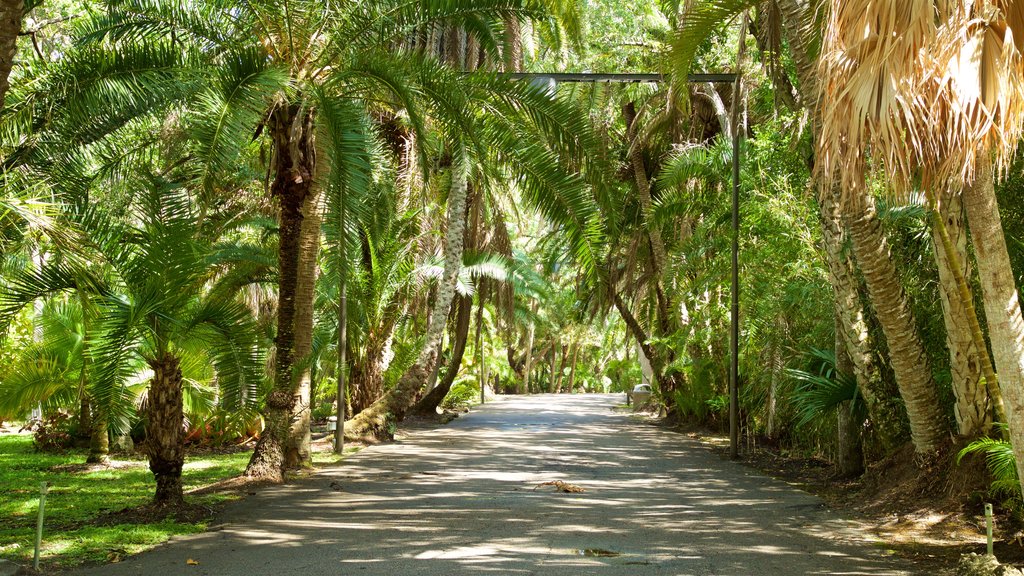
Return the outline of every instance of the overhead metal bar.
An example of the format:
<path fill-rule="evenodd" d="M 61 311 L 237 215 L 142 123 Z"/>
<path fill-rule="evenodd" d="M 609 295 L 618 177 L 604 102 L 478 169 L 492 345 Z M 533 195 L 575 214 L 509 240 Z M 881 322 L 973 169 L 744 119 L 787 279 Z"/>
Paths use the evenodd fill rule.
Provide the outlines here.
<path fill-rule="evenodd" d="M 507 73 L 507 77 L 514 80 L 552 80 L 559 83 L 640 83 L 646 82 L 657 83 L 666 81 L 668 77 L 664 75 L 655 73 Z M 734 83 L 736 75 L 732 73 L 715 73 L 713 74 L 690 74 L 687 78 L 688 83 Z"/>

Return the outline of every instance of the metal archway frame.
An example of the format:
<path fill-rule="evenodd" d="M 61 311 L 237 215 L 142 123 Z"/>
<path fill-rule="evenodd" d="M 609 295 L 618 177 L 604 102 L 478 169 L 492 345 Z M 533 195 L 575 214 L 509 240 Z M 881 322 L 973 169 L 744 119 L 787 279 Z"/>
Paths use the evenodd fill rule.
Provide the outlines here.
<path fill-rule="evenodd" d="M 732 135 L 731 266 L 730 352 L 729 384 L 730 408 L 729 412 L 730 432 L 730 454 L 733 459 L 738 458 L 738 373 L 739 307 L 738 248 L 739 226 L 740 130 L 739 122 L 733 122 Z M 660 83 L 668 79 L 665 75 L 652 73 L 507 73 L 508 77 L 515 80 L 546 81 L 557 83 Z M 737 105 L 740 86 L 740 75 L 733 73 L 705 73 L 687 75 L 687 83 L 733 83 L 733 106 Z"/>

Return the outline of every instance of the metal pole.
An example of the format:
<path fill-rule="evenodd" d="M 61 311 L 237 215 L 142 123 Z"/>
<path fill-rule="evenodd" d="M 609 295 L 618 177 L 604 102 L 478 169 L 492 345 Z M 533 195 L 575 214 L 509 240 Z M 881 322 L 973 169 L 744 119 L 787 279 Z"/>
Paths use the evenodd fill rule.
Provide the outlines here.
<path fill-rule="evenodd" d="M 337 422 L 334 439 L 334 450 L 336 454 L 342 455 L 344 450 L 344 425 L 346 413 L 346 391 L 347 339 L 347 299 L 346 243 L 346 232 L 345 195 L 343 190 L 339 199 L 338 261 L 339 286 L 338 317 L 337 368 L 336 367 L 337 382 L 336 418 Z"/>
<path fill-rule="evenodd" d="M 40 496 L 38 512 L 33 564 L 34 571 L 39 572 L 40 553 L 44 521 L 46 496 L 48 492 L 48 483 L 44 481 L 40 485 Z"/>
<path fill-rule="evenodd" d="M 729 419 L 730 423 L 730 457 L 737 460 L 739 456 L 738 372 L 739 326 L 739 230 L 740 140 L 742 130 L 741 115 L 742 85 L 742 66 L 745 53 L 746 34 L 749 15 L 745 11 L 740 30 L 736 66 L 737 72 L 734 79 L 731 118 L 732 144 L 732 171 L 731 286 L 730 341 L 729 387 L 730 399 Z"/>
<path fill-rule="evenodd" d="M 730 456 L 734 459 L 738 459 L 738 350 L 739 328 L 739 277 L 738 273 L 739 201 L 739 128 L 735 126 L 733 130 L 732 155 L 732 180 L 731 275 L 730 351 L 729 379 L 730 407 L 729 411 L 730 429 Z M 734 106 L 739 104 L 734 102 Z"/>

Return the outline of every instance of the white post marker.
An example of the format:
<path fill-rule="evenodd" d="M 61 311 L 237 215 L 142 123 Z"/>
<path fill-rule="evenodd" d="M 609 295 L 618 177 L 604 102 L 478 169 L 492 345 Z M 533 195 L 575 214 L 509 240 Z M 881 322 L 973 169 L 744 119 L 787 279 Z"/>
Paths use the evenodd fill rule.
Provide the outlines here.
<path fill-rule="evenodd" d="M 987 554 L 994 557 L 993 528 L 993 505 L 987 502 L 984 507 L 986 521 L 987 543 Z"/>
<path fill-rule="evenodd" d="M 48 491 L 48 483 L 44 481 L 40 483 L 40 495 L 35 542 L 33 565 L 33 569 L 38 572 L 39 568 L 40 553 L 44 520 L 46 498 Z"/>

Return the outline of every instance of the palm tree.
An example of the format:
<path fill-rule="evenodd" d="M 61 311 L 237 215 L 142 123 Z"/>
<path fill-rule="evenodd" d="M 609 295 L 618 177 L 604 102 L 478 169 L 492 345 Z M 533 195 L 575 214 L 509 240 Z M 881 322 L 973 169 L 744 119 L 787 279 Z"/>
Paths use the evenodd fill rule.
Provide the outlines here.
<path fill-rule="evenodd" d="M 252 476 L 279 479 L 285 460 L 288 429 L 296 410 L 299 381 L 308 381 L 294 370 L 304 362 L 296 356 L 296 333 L 311 330 L 306 319 L 300 327 L 295 320 L 311 318 L 313 267 L 299 267 L 300 245 L 316 247 L 307 234 L 319 234 L 319 228 L 302 224 L 320 210 L 317 188 L 345 175 L 338 167 L 351 160 L 336 144 L 345 141 L 345 134 L 331 133 L 347 125 L 344 102 L 366 97 L 406 111 L 414 130 L 421 133 L 425 127 L 420 95 L 435 99 L 447 97 L 428 85 L 434 68 L 412 51 L 392 52 L 392 46 L 408 35 L 444 22 L 465 30 L 486 49 L 495 47 L 503 17 L 521 18 L 536 13 L 537 7 L 521 2 L 493 0 L 486 2 L 359 2 L 341 5 L 308 1 L 290 2 L 285 8 L 274 2 L 249 2 L 229 7 L 215 0 L 198 3 L 169 0 L 155 3 L 130 1 L 113 3 L 107 16 L 94 22 L 86 37 L 104 40 L 117 49 L 141 51 L 141 45 L 183 49 L 190 55 L 175 67 L 193 89 L 189 107 L 196 149 L 191 161 L 194 176 L 211 190 L 220 173 L 231 169 L 238 150 L 249 145 L 253 134 L 266 133 L 273 152 L 269 190 L 279 209 L 279 286 L 274 387 L 266 400 L 266 427 L 246 473 Z M 120 73 L 144 73 L 141 64 Z M 323 163 L 332 168 L 325 174 Z"/>
<path fill-rule="evenodd" d="M 89 338 L 87 360 L 93 364 L 89 385 L 92 404 L 109 417 L 112 429 L 126 431 L 131 417 L 130 404 L 125 402 L 129 380 L 144 364 L 151 373 L 143 405 L 146 427 L 144 450 L 157 483 L 154 502 L 158 506 L 177 505 L 183 501 L 181 472 L 184 461 L 184 435 L 183 370 L 191 369 L 207 379 L 217 378 L 220 408 L 235 412 L 254 402 L 263 369 L 254 321 L 248 309 L 231 294 L 220 292 L 203 293 L 214 274 L 211 246 L 195 238 L 196 216 L 191 209 L 189 196 L 180 189 L 154 180 L 135 217 L 139 225 L 126 225 L 95 209 L 76 215 L 92 252 L 109 268 L 109 278 L 76 271 L 75 257 L 53 259 L 39 270 L 25 270 L 11 278 L 11 288 L 2 294 L 5 318 L 41 296 L 87 289 L 98 310 L 94 332 Z"/>

